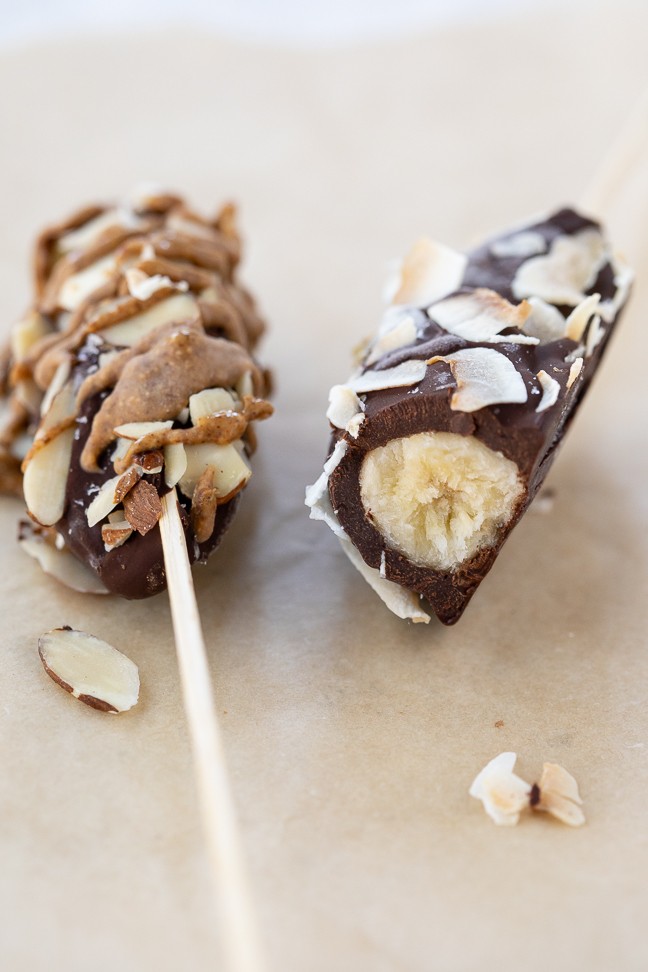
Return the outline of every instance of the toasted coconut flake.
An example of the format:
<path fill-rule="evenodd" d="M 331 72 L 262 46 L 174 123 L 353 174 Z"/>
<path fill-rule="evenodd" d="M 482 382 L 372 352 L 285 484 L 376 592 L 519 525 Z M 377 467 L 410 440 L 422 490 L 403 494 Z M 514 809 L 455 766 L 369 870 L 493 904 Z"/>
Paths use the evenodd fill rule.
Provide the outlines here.
<path fill-rule="evenodd" d="M 535 409 L 536 413 L 542 412 L 554 405 L 558 398 L 560 391 L 560 383 L 545 371 L 542 370 L 537 373 L 537 378 L 541 386 L 542 392 L 542 396 L 538 405 Z"/>
<path fill-rule="evenodd" d="M 58 548 L 35 535 L 22 538 L 19 543 L 24 552 L 38 561 L 43 571 L 65 586 L 80 593 L 103 594 L 109 593 L 97 575 L 84 564 L 78 560 L 65 548 Z"/>
<path fill-rule="evenodd" d="M 601 323 L 601 319 L 599 315 L 595 315 L 588 329 L 586 342 L 585 357 L 590 357 L 601 342 L 605 334 L 605 329 Z"/>
<path fill-rule="evenodd" d="M 209 388 L 192 395 L 189 400 L 189 412 L 192 424 L 197 425 L 201 419 L 206 418 L 219 412 L 235 412 L 237 404 L 230 392 L 223 388 Z"/>
<path fill-rule="evenodd" d="M 547 246 L 545 239 L 538 231 L 526 230 L 503 239 L 497 240 L 490 244 L 489 250 L 496 258 L 525 258 L 541 254 L 546 252 Z"/>
<path fill-rule="evenodd" d="M 339 522 L 331 503 L 328 488 L 329 477 L 342 460 L 348 449 L 348 440 L 341 438 L 337 442 L 333 451 L 325 463 L 322 473 L 316 482 L 306 488 L 305 503 L 310 509 L 310 519 L 324 521 L 338 537 L 343 538 L 347 536 Z"/>
<path fill-rule="evenodd" d="M 577 379 L 581 372 L 583 367 L 583 357 L 577 357 L 571 365 L 569 374 L 566 385 L 569 390 Z"/>
<path fill-rule="evenodd" d="M 590 320 L 597 309 L 600 302 L 600 294 L 594 294 L 585 298 L 570 314 L 565 322 L 565 337 L 575 341 L 579 343 L 584 333 Z"/>
<path fill-rule="evenodd" d="M 449 364 L 457 385 L 457 391 L 453 394 L 450 405 L 453 410 L 471 412 L 493 404 L 504 403 L 523 403 L 527 401 L 527 390 L 521 375 L 510 360 L 499 352 L 493 349 L 477 347 L 464 349 L 447 356 L 436 356 L 426 363 L 431 364 L 441 361 Z"/>
<path fill-rule="evenodd" d="M 634 278 L 634 272 L 620 254 L 614 254 L 611 260 L 614 276 L 616 291 L 613 298 L 601 302 L 599 309 L 602 319 L 610 324 L 626 301 Z"/>
<path fill-rule="evenodd" d="M 585 818 L 582 808 L 582 800 L 580 796 L 577 783 L 573 776 L 560 765 L 553 763 L 544 763 L 540 783 L 538 788 L 539 792 L 537 801 L 533 803 L 533 809 L 548 813 L 570 826 L 580 826 L 585 823 Z"/>
<path fill-rule="evenodd" d="M 143 536 L 155 527 L 162 514 L 162 506 L 158 492 L 152 484 L 144 480 L 140 480 L 125 496 L 123 501 L 126 518 L 131 527 Z"/>
<path fill-rule="evenodd" d="M 138 422 L 126 423 L 114 428 L 115 434 L 125 439 L 136 441 L 151 433 L 170 429 L 173 424 L 172 420 L 161 422 Z"/>
<path fill-rule="evenodd" d="M 564 335 L 565 321 L 563 316 L 555 307 L 538 297 L 529 297 L 528 302 L 531 308 L 531 313 L 525 322 L 524 329 L 525 333 L 538 339 L 542 344 L 561 339 Z"/>
<path fill-rule="evenodd" d="M 513 327 L 521 330 L 531 311 L 530 305 L 525 301 L 515 306 L 493 291 L 482 287 L 469 293 L 456 295 L 439 302 L 428 308 L 428 316 L 448 332 L 474 342 L 488 341 L 499 335 L 502 330 Z M 516 335 L 506 336 L 507 341 L 516 341 Z"/>
<path fill-rule="evenodd" d="M 484 808 L 497 825 L 512 826 L 518 823 L 521 811 L 530 806 L 531 786 L 513 772 L 517 756 L 512 752 L 504 752 L 492 759 L 476 777 L 469 790 L 470 795 L 482 801 Z"/>
<path fill-rule="evenodd" d="M 420 599 L 417 595 L 395 583 L 384 578 L 378 569 L 373 568 L 366 564 L 357 550 L 347 538 L 339 537 L 342 548 L 353 565 L 390 610 L 399 618 L 411 620 L 415 623 L 429 623 L 431 617 L 420 608 Z"/>
<path fill-rule="evenodd" d="M 166 485 L 170 488 L 174 487 L 180 480 L 186 471 L 187 463 L 187 458 L 185 448 L 182 443 L 177 443 L 164 446 L 164 456 L 165 478 Z"/>
<path fill-rule="evenodd" d="M 396 291 L 392 299 L 393 304 L 402 305 L 426 306 L 456 290 L 461 286 L 467 262 L 466 256 L 442 244 L 424 238 L 418 241 L 411 249 L 402 264 Z"/>
<path fill-rule="evenodd" d="M 70 466 L 74 433 L 73 428 L 68 428 L 53 438 L 34 453 L 27 463 L 24 473 L 23 486 L 26 505 L 31 515 L 37 522 L 47 526 L 55 524 L 62 516 L 64 511 L 68 473 Z"/>
<path fill-rule="evenodd" d="M 347 382 L 347 386 L 359 395 L 373 391 L 401 387 L 405 387 L 416 384 L 422 380 L 426 371 L 426 363 L 422 360 L 411 359 L 403 362 L 395 367 L 377 371 L 370 370 L 353 377 Z"/>
<path fill-rule="evenodd" d="M 531 258 L 521 265 L 514 278 L 512 285 L 513 295 L 519 299 L 536 296 L 556 305 L 577 306 L 585 297 L 607 257 L 607 249 L 601 233 L 596 229 L 587 229 L 573 235 L 563 235 L 556 238 L 547 254 Z"/>
<path fill-rule="evenodd" d="M 333 426 L 350 431 L 353 437 L 357 436 L 360 425 L 364 418 L 364 405 L 352 389 L 344 385 L 334 385 L 329 392 L 329 406 L 326 416 Z"/>
<path fill-rule="evenodd" d="M 40 658 L 48 675 L 74 697 L 94 708 L 113 713 L 126 711 L 132 708 L 138 700 L 140 686 L 138 668 L 128 657 L 106 642 L 84 632 L 68 628 L 57 628 L 42 635 L 38 642 Z"/>
<path fill-rule="evenodd" d="M 371 345 L 370 351 L 365 363 L 369 365 L 374 363 L 386 354 L 390 352 L 414 343 L 418 334 L 414 318 L 409 315 L 395 314 L 387 312 L 377 338 Z"/>

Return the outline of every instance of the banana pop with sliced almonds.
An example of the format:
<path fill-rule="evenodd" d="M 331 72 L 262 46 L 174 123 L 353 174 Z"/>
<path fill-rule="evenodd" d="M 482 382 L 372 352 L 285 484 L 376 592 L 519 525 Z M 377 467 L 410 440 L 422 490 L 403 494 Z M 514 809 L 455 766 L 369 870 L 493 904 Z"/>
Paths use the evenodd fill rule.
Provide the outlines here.
<path fill-rule="evenodd" d="M 77 590 L 117 593 L 131 599 L 153 595 L 167 585 L 158 523 L 162 512 L 161 496 L 176 486 L 190 560 L 203 562 L 219 543 L 251 474 L 249 458 L 255 447 L 253 422 L 269 417 L 273 407 L 266 401 L 267 377 L 251 354 L 265 327 L 250 296 L 235 278 L 241 250 L 232 206 L 225 206 L 213 221 L 192 212 L 179 197 L 151 189 L 122 206 L 91 206 L 41 234 L 35 249 L 35 303 L 29 314 L 14 328 L 4 368 L 9 411 L 1 441 L 0 476 L 6 489 L 22 487 L 30 519 L 20 525 L 20 543 L 47 571 Z"/>
<path fill-rule="evenodd" d="M 629 292 L 633 273 L 611 250 L 600 224 L 571 209 L 563 209 L 544 219 L 500 235 L 466 255 L 423 239 L 408 254 L 392 287 L 392 298 L 377 334 L 364 351 L 359 367 L 346 383 L 331 388 L 327 416 L 333 430 L 329 454 L 320 478 L 306 492 L 311 518 L 324 520 L 339 538 L 346 554 L 391 611 L 400 617 L 427 623 L 426 604 L 444 624 L 455 624 L 495 560 L 506 538 L 529 506 L 545 478 L 564 435 L 596 371 Z"/>

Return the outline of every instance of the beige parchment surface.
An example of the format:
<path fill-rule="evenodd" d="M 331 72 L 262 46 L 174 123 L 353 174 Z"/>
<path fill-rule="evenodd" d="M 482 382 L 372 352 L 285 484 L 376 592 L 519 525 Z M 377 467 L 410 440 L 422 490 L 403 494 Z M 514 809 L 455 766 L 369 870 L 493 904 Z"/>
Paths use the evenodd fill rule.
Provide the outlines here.
<path fill-rule="evenodd" d="M 276 417 L 262 428 L 254 477 L 229 536 L 196 584 L 264 943 L 272 972 L 471 972 L 478 969 L 625 972 L 647 968 L 648 776 L 648 613 L 646 388 L 648 277 L 646 169 L 631 181 L 611 212 L 612 235 L 639 271 L 633 303 L 552 474 L 554 509 L 526 515 L 457 628 L 409 626 L 386 611 L 339 551 L 333 535 L 302 508 L 304 485 L 317 477 L 326 451 L 325 392 L 348 373 L 349 351 L 377 322 L 385 265 L 423 233 L 457 246 L 579 196 L 648 76 L 645 64 L 646 8 L 620 3 L 363 48 L 314 52 L 246 48 L 188 31 L 62 43 L 3 54 L 0 63 L 2 117 L 0 275 L 2 327 L 7 330 L 28 299 L 27 252 L 37 228 L 86 200 L 115 197 L 143 178 L 184 189 L 197 206 L 210 208 L 228 196 L 239 200 L 249 246 L 245 273 L 272 325 L 262 352 L 277 378 Z M 0 680 L 0 962 L 6 970 L 212 970 L 221 967 L 165 595 L 144 603 L 75 595 L 44 576 L 13 543 L 19 503 L 0 505 L 2 662 Z M 65 696 L 44 674 L 35 651 L 38 633 L 66 622 L 112 640 L 141 666 L 142 702 L 128 714 L 110 718 Z M 521 775 L 535 778 L 544 759 L 563 763 L 579 780 L 589 823 L 577 832 L 539 816 L 511 829 L 495 828 L 466 790 L 481 765 L 505 748 L 519 752 Z"/>

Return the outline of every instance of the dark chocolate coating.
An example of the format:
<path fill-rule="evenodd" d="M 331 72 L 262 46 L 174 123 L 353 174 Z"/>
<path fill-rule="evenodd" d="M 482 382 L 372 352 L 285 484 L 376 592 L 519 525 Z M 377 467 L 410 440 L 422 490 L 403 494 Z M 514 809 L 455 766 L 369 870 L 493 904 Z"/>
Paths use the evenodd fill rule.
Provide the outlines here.
<path fill-rule="evenodd" d="M 564 360 L 578 345 L 567 338 L 537 345 L 471 342 L 448 333 L 433 321 L 433 306 L 429 315 L 423 310 L 412 310 L 419 334 L 415 343 L 387 354 L 369 367 L 374 371 L 390 368 L 406 360 L 444 356 L 468 347 L 493 347 L 512 361 L 526 384 L 528 398 L 525 404 L 498 404 L 467 413 L 450 409 L 450 402 L 456 387 L 449 365 L 441 362 L 429 368 L 421 382 L 411 387 L 379 390 L 364 394 L 365 416 L 356 439 L 335 428 L 330 451 L 342 436 L 347 440 L 347 451 L 329 478 L 329 495 L 339 522 L 368 565 L 379 569 L 384 550 L 386 578 L 423 596 L 443 623 L 452 625 L 460 618 L 474 592 L 492 566 L 503 543 L 538 491 L 598 366 L 619 316 L 605 328 L 604 339 L 584 361 L 582 370 L 568 394 L 564 394 L 571 366 Z M 415 564 L 388 545 L 363 508 L 360 491 L 360 472 L 366 453 L 395 439 L 433 430 L 472 436 L 516 463 L 525 492 L 508 523 L 501 528 L 492 545 L 483 548 L 452 571 L 441 571 Z M 489 247 L 492 240 L 470 253 L 461 289 L 488 288 L 517 303 L 510 287 L 517 270 L 528 258 L 496 256 Z M 541 234 L 549 246 L 558 235 L 570 235 L 599 225 L 566 208 L 542 222 L 523 228 Z M 557 405 L 539 413 L 535 411 L 542 390 L 536 375 L 543 369 L 561 384 L 561 393 Z M 589 292 L 600 293 L 602 300 L 613 298 L 616 290 L 611 264 L 605 264 Z M 501 240 L 520 234 L 520 227 L 497 238 Z M 565 317 L 573 308 L 557 307 Z"/>
<path fill-rule="evenodd" d="M 140 599 L 159 593 L 167 587 L 163 553 L 159 528 L 155 527 L 144 536 L 134 531 L 124 544 L 107 552 L 101 534 L 101 522 L 89 528 L 86 513 L 88 506 L 103 483 L 115 476 L 108 449 L 101 459 L 99 472 L 87 473 L 81 467 L 80 456 L 90 429 L 92 418 L 107 393 L 103 393 L 86 400 L 76 421 L 71 463 L 68 475 L 66 502 L 63 516 L 55 527 L 64 538 L 67 546 L 76 557 L 96 572 L 109 591 L 129 599 Z M 230 523 L 238 504 L 240 493 L 228 502 L 218 506 L 213 533 L 203 544 L 196 543 L 190 524 L 190 503 L 178 490 L 178 496 L 190 563 L 204 562 L 218 545 Z M 99 349 L 94 345 L 86 345 L 79 353 L 74 375 L 77 388 L 86 375 L 96 368 Z M 162 496 L 167 490 L 162 473 L 145 477 Z"/>

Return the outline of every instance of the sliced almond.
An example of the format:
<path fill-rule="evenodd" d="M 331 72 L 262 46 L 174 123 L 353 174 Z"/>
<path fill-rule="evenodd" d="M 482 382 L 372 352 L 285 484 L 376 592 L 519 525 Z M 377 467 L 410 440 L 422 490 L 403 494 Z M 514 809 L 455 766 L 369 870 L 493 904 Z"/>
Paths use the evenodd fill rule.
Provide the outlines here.
<path fill-rule="evenodd" d="M 236 403 L 232 395 L 223 388 L 210 388 L 192 395 L 189 400 L 189 411 L 192 424 L 197 425 L 201 419 L 223 411 L 236 411 Z"/>
<path fill-rule="evenodd" d="M 76 398 L 71 380 L 59 390 L 51 400 L 48 409 L 44 412 L 38 431 L 37 438 L 43 437 L 44 433 L 49 432 L 76 416 L 77 412 Z"/>
<path fill-rule="evenodd" d="M 58 296 L 58 305 L 66 311 L 75 311 L 87 297 L 110 280 L 116 270 L 115 254 L 108 254 L 82 270 L 66 278 L 61 287 Z"/>
<path fill-rule="evenodd" d="M 184 445 L 181 443 L 166 445 L 164 448 L 164 457 L 165 479 L 166 485 L 170 488 L 176 486 L 186 471 L 187 465 L 187 457 Z"/>
<path fill-rule="evenodd" d="M 214 471 L 213 485 L 219 499 L 227 496 L 247 482 L 251 475 L 251 470 L 244 458 L 232 444 L 222 446 L 209 443 L 185 446 L 187 461 L 187 467 L 179 482 L 179 486 L 184 495 L 191 498 L 198 482 L 207 467 L 213 467 Z"/>
<path fill-rule="evenodd" d="M 49 410 L 55 398 L 62 389 L 67 381 L 70 373 L 71 365 L 71 359 L 67 355 L 59 364 L 52 379 L 41 404 L 41 416 L 46 415 Z"/>
<path fill-rule="evenodd" d="M 93 527 L 107 517 L 110 512 L 121 502 L 121 498 L 116 498 L 115 493 L 119 483 L 123 477 L 117 476 L 106 481 L 100 488 L 86 509 L 86 516 L 89 527 Z"/>
<path fill-rule="evenodd" d="M 158 522 L 162 514 L 162 507 L 159 495 L 154 486 L 145 480 L 140 480 L 124 497 L 124 508 L 127 521 L 140 535 L 145 535 L 153 529 Z"/>
<path fill-rule="evenodd" d="M 25 537 L 18 542 L 25 553 L 37 560 L 43 571 L 67 587 L 80 593 L 103 594 L 109 593 L 97 574 L 76 558 L 66 549 L 60 549 L 36 537 Z"/>
<path fill-rule="evenodd" d="M 36 343 L 43 337 L 50 332 L 50 328 L 43 316 L 36 311 L 32 311 L 21 321 L 14 326 L 11 333 L 11 347 L 12 355 L 15 361 L 21 361 L 25 358 Z"/>
<path fill-rule="evenodd" d="M 93 708 L 112 713 L 127 711 L 138 702 L 140 685 L 138 668 L 128 657 L 106 642 L 84 632 L 64 627 L 44 633 L 39 639 L 39 654 L 45 670 L 53 680 L 76 698 Z"/>
<path fill-rule="evenodd" d="M 173 424 L 172 420 L 161 422 L 136 422 L 126 423 L 114 428 L 115 435 L 132 441 L 136 441 L 141 438 L 154 432 L 170 429 Z"/>
<path fill-rule="evenodd" d="M 158 302 L 148 309 L 114 325 L 101 330 L 101 335 L 106 341 L 121 347 L 130 347 L 146 335 L 166 324 L 199 319 L 198 303 L 190 294 L 177 294 Z"/>
<path fill-rule="evenodd" d="M 64 513 L 67 482 L 71 459 L 74 434 L 74 428 L 68 428 L 45 444 L 33 454 L 24 471 L 23 487 L 26 505 L 31 515 L 40 523 L 47 526 L 52 525 L 59 521 Z"/>
<path fill-rule="evenodd" d="M 456 290 L 461 286 L 467 263 L 466 256 L 442 244 L 423 238 L 412 247 L 402 264 L 396 290 L 391 302 L 395 304 L 405 304 L 421 307 L 426 306 Z"/>
<path fill-rule="evenodd" d="M 236 390 L 237 394 L 241 400 L 246 396 L 254 397 L 254 385 L 251 371 L 247 369 L 236 384 Z"/>
<path fill-rule="evenodd" d="M 437 356 L 429 360 L 428 364 L 444 361 L 449 365 L 457 384 L 457 391 L 453 394 L 450 405 L 451 409 L 467 412 L 475 411 L 492 404 L 507 403 L 523 403 L 527 401 L 527 392 L 524 380 L 511 361 L 504 355 L 494 349 L 477 347 L 464 349 L 447 356 Z"/>
<path fill-rule="evenodd" d="M 125 277 L 129 292 L 134 297 L 142 302 L 147 300 L 160 289 L 166 289 L 170 288 L 181 291 L 185 291 L 189 288 L 185 281 L 176 285 L 167 275 L 156 274 L 151 276 L 134 267 L 125 271 Z"/>

